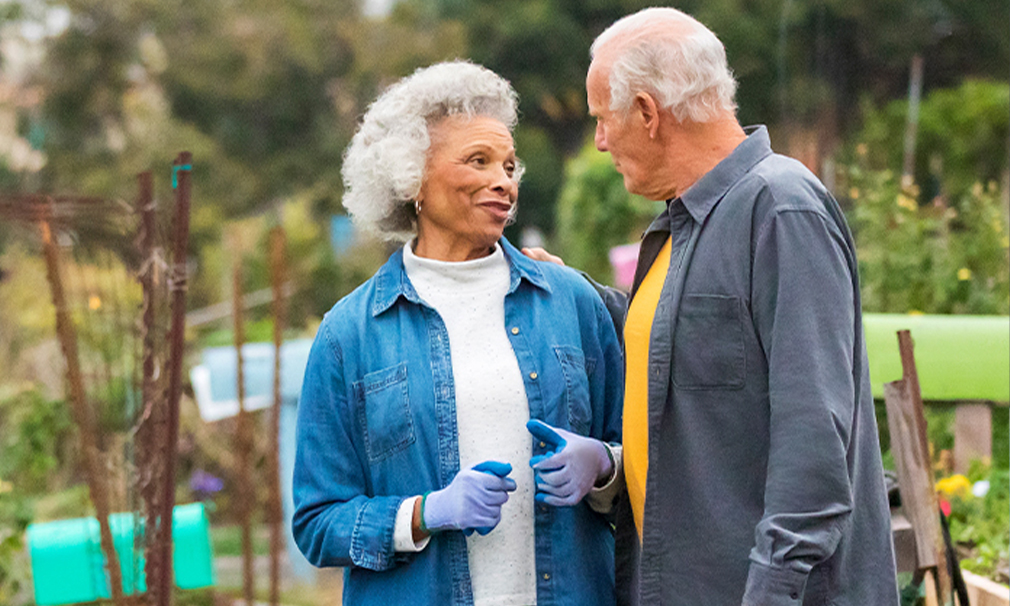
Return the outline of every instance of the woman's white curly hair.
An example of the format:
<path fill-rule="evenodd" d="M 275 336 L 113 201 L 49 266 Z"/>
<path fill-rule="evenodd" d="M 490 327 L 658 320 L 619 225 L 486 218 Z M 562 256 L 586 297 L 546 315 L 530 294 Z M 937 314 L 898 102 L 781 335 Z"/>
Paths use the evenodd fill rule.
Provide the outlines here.
<path fill-rule="evenodd" d="M 624 40 L 610 69 L 609 82 L 611 94 L 610 109 L 625 116 L 638 92 L 648 92 L 679 120 L 703 123 L 735 111 L 736 82 L 728 66 L 724 46 L 708 28 L 687 14 L 672 8 L 648 8 L 618 20 L 597 37 L 591 48 L 591 57 L 619 37 Z M 684 28 L 683 34 L 670 35 L 670 26 Z"/>
<path fill-rule="evenodd" d="M 488 69 L 467 61 L 457 60 L 422 68 L 392 85 L 370 105 L 344 156 L 342 172 L 345 189 L 343 203 L 357 225 L 388 240 L 407 241 L 416 233 L 416 217 L 413 202 L 425 178 L 426 155 L 430 145 L 428 127 L 445 117 L 455 115 L 484 116 L 500 120 L 511 132 L 516 125 L 518 98 L 508 81 Z M 522 171 L 517 169 L 514 178 L 517 182 Z"/>

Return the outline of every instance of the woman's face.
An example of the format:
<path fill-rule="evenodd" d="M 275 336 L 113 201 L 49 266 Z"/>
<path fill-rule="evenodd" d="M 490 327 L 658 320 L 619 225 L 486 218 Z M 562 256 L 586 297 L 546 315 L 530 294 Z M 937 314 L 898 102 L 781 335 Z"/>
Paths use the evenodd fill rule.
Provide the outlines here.
<path fill-rule="evenodd" d="M 517 198 L 518 186 L 513 179 L 517 163 L 512 136 L 506 126 L 496 119 L 483 116 L 449 116 L 429 127 L 430 146 L 427 158 L 425 179 L 417 198 L 421 208 L 417 218 L 418 232 L 415 254 L 444 261 L 461 261 L 486 256 L 500 237 Z"/>

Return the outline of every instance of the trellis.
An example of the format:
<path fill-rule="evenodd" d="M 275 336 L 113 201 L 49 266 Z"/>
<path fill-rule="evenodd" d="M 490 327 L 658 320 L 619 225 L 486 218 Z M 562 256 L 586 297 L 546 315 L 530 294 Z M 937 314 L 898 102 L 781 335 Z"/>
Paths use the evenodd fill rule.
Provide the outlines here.
<path fill-rule="evenodd" d="M 37 229 L 56 318 L 56 331 L 65 363 L 68 401 L 78 432 L 89 493 L 98 520 L 101 549 L 105 559 L 111 597 L 116 606 L 139 602 L 156 606 L 167 606 L 171 601 L 172 528 L 179 401 L 181 397 L 191 154 L 182 152 L 171 169 L 175 201 L 170 253 L 164 252 L 164 236 L 153 193 L 152 173 L 139 174 L 136 204 L 95 197 L 35 194 L 0 195 L 0 221 L 25 227 L 24 234 Z M 134 548 L 128 562 L 119 562 L 108 517 L 116 506 L 134 511 Z M 101 417 L 121 421 L 127 430 L 111 446 L 101 431 Z M 147 591 L 131 598 L 139 589 L 142 569 Z M 113 400 L 122 406 L 118 416 L 109 409 Z M 170 314 L 172 327 L 165 333 L 163 319 Z M 109 471 L 120 468 L 127 478 L 118 478 Z M 121 458 L 121 464 L 108 463 L 109 457 Z M 130 300 L 139 288 L 141 301 Z M 124 278 L 131 273 L 137 282 Z"/>

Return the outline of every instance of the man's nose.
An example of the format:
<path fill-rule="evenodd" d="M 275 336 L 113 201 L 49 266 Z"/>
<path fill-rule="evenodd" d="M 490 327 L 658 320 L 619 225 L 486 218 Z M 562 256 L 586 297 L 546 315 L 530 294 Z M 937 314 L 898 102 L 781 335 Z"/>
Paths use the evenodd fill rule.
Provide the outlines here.
<path fill-rule="evenodd" d="M 602 126 L 598 124 L 596 128 L 594 140 L 596 148 L 601 152 L 605 152 L 608 151 L 606 141 L 605 132 Z"/>

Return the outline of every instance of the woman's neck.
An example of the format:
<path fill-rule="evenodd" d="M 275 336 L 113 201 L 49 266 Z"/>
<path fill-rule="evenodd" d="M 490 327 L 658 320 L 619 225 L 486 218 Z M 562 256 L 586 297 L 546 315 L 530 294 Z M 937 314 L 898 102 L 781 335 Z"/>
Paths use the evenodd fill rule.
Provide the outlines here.
<path fill-rule="evenodd" d="M 457 262 L 473 260 L 488 256 L 494 252 L 495 248 L 494 243 L 489 245 L 463 241 L 453 242 L 448 242 L 426 238 L 419 234 L 412 244 L 412 252 L 419 257 L 448 262 Z"/>

